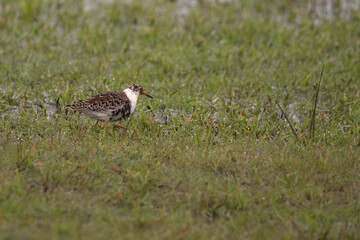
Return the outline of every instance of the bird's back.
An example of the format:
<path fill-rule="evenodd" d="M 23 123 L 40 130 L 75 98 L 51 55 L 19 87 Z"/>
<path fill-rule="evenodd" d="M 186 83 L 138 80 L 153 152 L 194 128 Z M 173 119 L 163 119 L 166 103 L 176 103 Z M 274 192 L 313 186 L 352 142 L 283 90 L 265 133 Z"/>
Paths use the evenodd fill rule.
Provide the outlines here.
<path fill-rule="evenodd" d="M 66 106 L 72 109 L 77 111 L 86 110 L 101 112 L 105 112 L 117 109 L 120 106 L 125 106 L 130 104 L 130 101 L 124 92 L 116 91 L 106 91 L 108 92 L 103 92 L 93 96 L 85 100 L 82 100 L 73 104 Z"/>
<path fill-rule="evenodd" d="M 110 91 L 106 92 L 103 92 L 89 98 L 67 106 L 73 110 L 81 112 L 94 119 L 102 121 L 118 121 L 127 117 L 130 115 L 131 106 L 131 102 L 127 96 L 124 92 L 116 91 Z"/>

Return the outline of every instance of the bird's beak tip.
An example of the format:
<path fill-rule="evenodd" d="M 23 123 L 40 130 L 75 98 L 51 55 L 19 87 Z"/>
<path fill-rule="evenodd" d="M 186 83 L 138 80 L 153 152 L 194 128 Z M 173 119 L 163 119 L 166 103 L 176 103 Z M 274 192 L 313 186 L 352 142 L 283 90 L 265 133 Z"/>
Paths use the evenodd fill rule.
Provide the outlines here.
<path fill-rule="evenodd" d="M 148 97 L 153 99 L 153 97 L 144 92 L 141 94 L 144 95 Z"/>

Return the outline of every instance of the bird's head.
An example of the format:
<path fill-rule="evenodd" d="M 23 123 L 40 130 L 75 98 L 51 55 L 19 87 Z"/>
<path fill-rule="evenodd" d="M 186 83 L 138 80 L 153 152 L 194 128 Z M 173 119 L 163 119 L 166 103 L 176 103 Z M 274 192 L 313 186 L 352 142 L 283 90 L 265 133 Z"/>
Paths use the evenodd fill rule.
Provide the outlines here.
<path fill-rule="evenodd" d="M 153 98 L 153 97 L 144 92 L 144 91 L 141 85 L 137 84 L 134 84 L 130 86 L 129 89 L 133 91 L 136 95 L 144 95 L 148 97 Z"/>

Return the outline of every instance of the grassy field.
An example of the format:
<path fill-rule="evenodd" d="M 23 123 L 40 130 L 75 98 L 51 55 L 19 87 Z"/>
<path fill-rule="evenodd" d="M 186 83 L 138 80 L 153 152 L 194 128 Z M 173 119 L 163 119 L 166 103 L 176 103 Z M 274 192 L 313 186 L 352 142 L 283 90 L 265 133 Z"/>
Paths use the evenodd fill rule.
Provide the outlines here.
<path fill-rule="evenodd" d="M 1 0 L 0 8 L 0 239 L 360 239 L 360 11 L 343 5 L 343 1 L 332 1 L 332 9 L 309 0 L 231 1 L 141 1 Z M 135 113 L 125 123 L 127 131 L 110 128 L 105 130 L 93 128 L 94 120 L 65 109 L 65 105 L 105 90 L 121 90 L 133 83 L 139 83 L 154 99 L 140 98 Z M 323 65 L 324 70 L 319 89 L 318 85 Z"/>

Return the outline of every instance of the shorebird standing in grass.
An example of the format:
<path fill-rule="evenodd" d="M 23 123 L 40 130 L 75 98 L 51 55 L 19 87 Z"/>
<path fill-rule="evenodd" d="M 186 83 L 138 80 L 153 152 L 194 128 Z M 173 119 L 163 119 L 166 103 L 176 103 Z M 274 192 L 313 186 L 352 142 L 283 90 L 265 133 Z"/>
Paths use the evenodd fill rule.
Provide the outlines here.
<path fill-rule="evenodd" d="M 139 95 L 144 95 L 148 97 L 154 98 L 144 92 L 142 87 L 138 84 L 134 84 L 127 88 L 123 91 L 109 91 L 98 94 L 89 98 L 67 106 L 68 107 L 76 111 L 78 111 L 96 120 L 97 120 L 94 126 L 95 129 L 99 121 L 103 121 L 101 128 L 104 128 L 106 123 L 109 121 L 111 122 L 123 120 L 130 116 L 134 112 L 137 102 Z M 119 128 L 126 129 L 126 128 L 120 125 L 115 126 Z"/>

